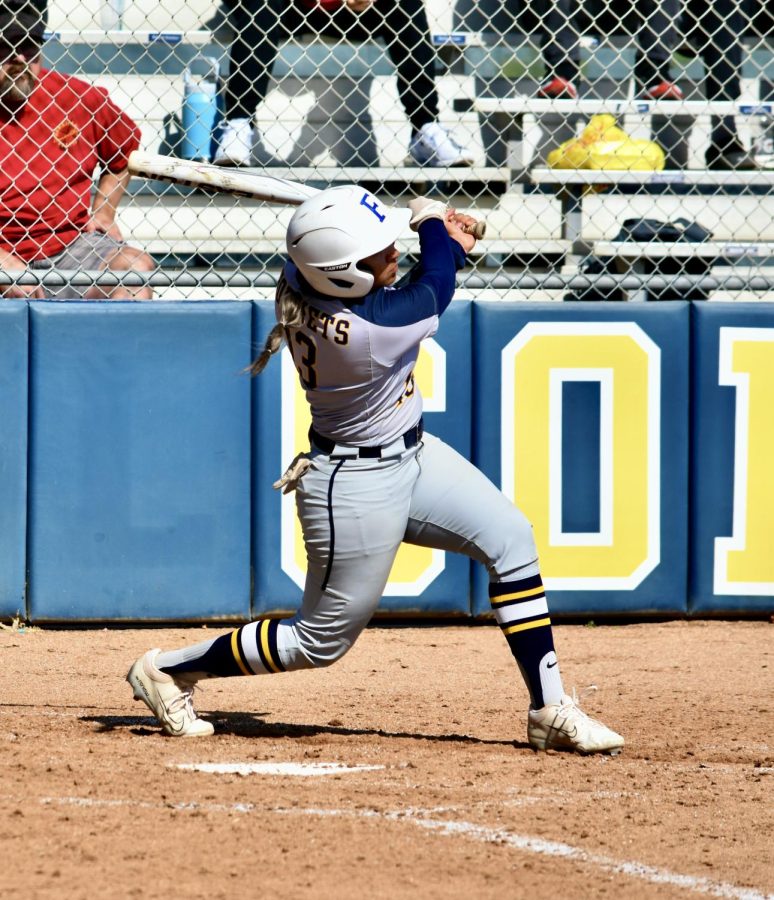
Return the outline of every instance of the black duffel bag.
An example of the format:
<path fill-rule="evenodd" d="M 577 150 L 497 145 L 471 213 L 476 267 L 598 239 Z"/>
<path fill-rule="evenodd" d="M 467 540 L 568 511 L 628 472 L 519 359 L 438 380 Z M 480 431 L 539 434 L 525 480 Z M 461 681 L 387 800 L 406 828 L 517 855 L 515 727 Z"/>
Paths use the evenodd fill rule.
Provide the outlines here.
<path fill-rule="evenodd" d="M 646 218 L 625 220 L 621 229 L 614 240 L 650 243 L 658 241 L 670 243 L 681 242 L 706 242 L 711 240 L 713 234 L 698 223 L 682 218 L 669 222 Z M 666 276 L 693 275 L 707 275 L 711 270 L 712 260 L 699 257 L 692 258 L 664 257 L 655 260 L 644 257 L 638 265 L 638 273 Z M 613 257 L 591 257 L 581 266 L 581 274 L 588 275 L 621 274 L 629 270 L 628 264 Z M 581 301 L 619 301 L 625 299 L 625 292 L 618 287 L 600 288 L 592 284 L 587 288 L 567 296 L 566 300 Z M 649 300 L 707 300 L 707 291 L 696 289 L 677 291 L 669 285 L 658 289 L 647 289 Z"/>

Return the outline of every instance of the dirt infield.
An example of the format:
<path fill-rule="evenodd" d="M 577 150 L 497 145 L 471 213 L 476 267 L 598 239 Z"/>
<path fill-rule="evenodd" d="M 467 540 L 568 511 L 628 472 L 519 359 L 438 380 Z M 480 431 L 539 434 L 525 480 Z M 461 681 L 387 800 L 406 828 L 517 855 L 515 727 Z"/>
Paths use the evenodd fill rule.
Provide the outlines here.
<path fill-rule="evenodd" d="M 202 740 L 164 739 L 146 708 L 133 702 L 123 675 L 134 658 L 151 646 L 175 647 L 213 634 L 213 629 L 0 631 L 0 897 L 19 898 L 366 898 L 673 898 L 700 895 L 756 900 L 774 895 L 774 625 L 763 622 L 678 622 L 591 627 L 559 625 L 555 634 L 566 687 L 598 684 L 584 708 L 624 734 L 628 746 L 617 759 L 534 752 L 526 746 L 526 692 L 496 627 L 373 627 L 346 658 L 329 670 L 206 682 L 196 707 L 216 724 L 216 736 Z M 334 763 L 348 768 L 322 774 L 312 764 Z M 220 763 L 226 773 L 179 767 Z M 263 771 L 237 775 L 235 766 L 261 766 Z M 294 762 L 293 775 L 270 767 Z"/>

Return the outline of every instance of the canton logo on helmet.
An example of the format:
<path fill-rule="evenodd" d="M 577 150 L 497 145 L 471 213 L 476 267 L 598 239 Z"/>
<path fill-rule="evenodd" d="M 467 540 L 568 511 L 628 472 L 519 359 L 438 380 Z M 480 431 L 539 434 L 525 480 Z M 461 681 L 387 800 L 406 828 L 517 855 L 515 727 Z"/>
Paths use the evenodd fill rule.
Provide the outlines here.
<path fill-rule="evenodd" d="M 326 272 L 341 271 L 348 269 L 350 267 L 350 263 L 345 263 L 329 266 L 323 267 L 319 267 L 320 271 Z"/>

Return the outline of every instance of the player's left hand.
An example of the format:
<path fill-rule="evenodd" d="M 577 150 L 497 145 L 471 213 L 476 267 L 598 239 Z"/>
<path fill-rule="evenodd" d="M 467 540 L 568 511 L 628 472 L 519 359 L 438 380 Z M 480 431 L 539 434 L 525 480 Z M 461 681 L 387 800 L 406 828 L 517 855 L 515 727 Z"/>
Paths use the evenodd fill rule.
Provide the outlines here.
<path fill-rule="evenodd" d="M 110 219 L 106 216 L 101 216 L 98 212 L 90 217 L 83 230 L 88 233 L 101 232 L 119 241 L 124 240 L 121 231 L 114 219 Z"/>
<path fill-rule="evenodd" d="M 374 3 L 374 0 L 345 0 L 345 2 L 351 11 L 359 13 L 364 11 Z"/>
<path fill-rule="evenodd" d="M 445 221 L 449 208 L 443 201 L 423 196 L 412 198 L 407 204 L 412 214 L 409 225 L 412 231 L 418 231 L 420 224 L 428 218 L 436 218 L 440 220 Z"/>
<path fill-rule="evenodd" d="M 462 247 L 465 253 L 469 253 L 476 244 L 476 236 L 467 233 L 463 230 L 464 226 L 474 226 L 477 220 L 471 216 L 457 212 L 454 208 L 450 208 L 446 213 L 445 222 L 447 232 L 451 238 L 457 241 Z"/>
<path fill-rule="evenodd" d="M 276 481 L 272 485 L 275 490 L 282 490 L 283 495 L 296 490 L 299 482 L 312 464 L 311 455 L 303 452 L 296 455 L 296 456 L 281 477 Z"/>

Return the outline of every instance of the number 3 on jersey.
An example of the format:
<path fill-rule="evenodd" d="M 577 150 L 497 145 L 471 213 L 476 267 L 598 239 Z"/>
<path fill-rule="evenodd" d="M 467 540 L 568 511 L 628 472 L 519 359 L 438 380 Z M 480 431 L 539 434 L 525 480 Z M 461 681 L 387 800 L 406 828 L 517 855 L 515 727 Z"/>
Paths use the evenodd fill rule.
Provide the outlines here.
<path fill-rule="evenodd" d="M 297 370 L 303 386 L 307 390 L 314 390 L 317 386 L 317 375 L 316 370 L 317 350 L 315 342 L 304 333 L 296 331 L 294 338 L 290 343 L 294 364 Z"/>
<path fill-rule="evenodd" d="M 405 401 L 403 400 L 410 398 L 415 393 L 415 382 L 413 370 L 405 380 L 404 385 L 404 391 L 398 399 L 396 405 L 399 406 Z"/>

